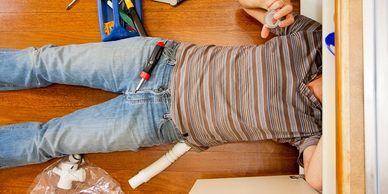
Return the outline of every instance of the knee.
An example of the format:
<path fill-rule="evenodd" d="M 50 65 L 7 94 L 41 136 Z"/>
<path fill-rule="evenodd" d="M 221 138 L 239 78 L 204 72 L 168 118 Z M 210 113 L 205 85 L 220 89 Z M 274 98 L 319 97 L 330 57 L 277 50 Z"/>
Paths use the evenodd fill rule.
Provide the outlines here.
<path fill-rule="evenodd" d="M 307 175 L 306 180 L 306 182 L 313 188 L 318 191 L 322 191 L 322 181 L 320 180 L 309 178 Z"/>

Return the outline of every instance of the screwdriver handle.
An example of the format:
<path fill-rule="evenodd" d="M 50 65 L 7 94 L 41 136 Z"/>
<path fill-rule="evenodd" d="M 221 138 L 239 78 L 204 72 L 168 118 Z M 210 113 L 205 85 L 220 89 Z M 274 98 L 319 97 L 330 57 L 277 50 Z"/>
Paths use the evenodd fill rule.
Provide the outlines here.
<path fill-rule="evenodd" d="M 143 72 L 149 74 L 150 76 L 152 72 L 159 60 L 161 56 L 165 45 L 164 42 L 158 42 L 153 51 L 149 59 L 146 67 L 143 71 Z"/>
<path fill-rule="evenodd" d="M 163 50 L 165 46 L 164 42 L 158 42 L 153 51 L 147 63 L 147 65 L 145 69 L 141 72 L 140 77 L 142 78 L 136 89 L 135 88 L 135 93 L 138 91 L 144 82 L 150 79 L 151 75 L 152 72 L 159 60 L 162 54 Z"/>

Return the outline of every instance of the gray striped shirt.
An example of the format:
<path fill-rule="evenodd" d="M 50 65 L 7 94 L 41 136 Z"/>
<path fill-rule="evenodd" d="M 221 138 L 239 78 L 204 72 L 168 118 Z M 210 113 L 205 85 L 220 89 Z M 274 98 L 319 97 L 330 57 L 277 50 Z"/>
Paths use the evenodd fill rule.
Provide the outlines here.
<path fill-rule="evenodd" d="M 303 16 L 295 16 L 295 23 L 286 28 L 277 28 L 272 31 L 278 35 L 262 45 L 238 46 L 202 46 L 182 43 L 177 51 L 177 64 L 174 70 L 171 84 L 172 98 L 172 108 L 171 113 L 173 121 L 182 132 L 188 134 L 186 141 L 191 146 L 200 150 L 206 149 L 211 146 L 234 142 L 265 140 L 270 139 L 283 143 L 289 143 L 298 147 L 301 153 L 307 147 L 318 143 L 321 133 L 321 105 L 305 84 L 321 72 L 321 24 Z"/>

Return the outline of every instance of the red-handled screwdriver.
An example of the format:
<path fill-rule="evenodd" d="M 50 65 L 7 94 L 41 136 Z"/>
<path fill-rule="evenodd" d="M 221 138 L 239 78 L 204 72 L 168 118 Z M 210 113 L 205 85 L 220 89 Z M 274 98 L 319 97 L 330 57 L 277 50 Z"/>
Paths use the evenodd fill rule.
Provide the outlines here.
<path fill-rule="evenodd" d="M 151 74 L 153 70 L 157 64 L 161 56 L 165 45 L 164 42 L 158 42 L 153 51 L 148 61 L 146 68 L 141 72 L 140 77 L 142 78 L 140 82 L 136 88 L 135 93 L 138 91 L 144 82 L 150 79 L 151 75 Z"/>

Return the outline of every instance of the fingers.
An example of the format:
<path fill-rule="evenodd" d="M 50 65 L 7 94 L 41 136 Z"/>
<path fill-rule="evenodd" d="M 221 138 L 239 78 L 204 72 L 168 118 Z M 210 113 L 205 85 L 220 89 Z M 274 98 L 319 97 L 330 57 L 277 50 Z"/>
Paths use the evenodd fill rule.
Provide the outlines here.
<path fill-rule="evenodd" d="M 267 38 L 268 37 L 270 33 L 270 29 L 264 25 L 261 32 L 261 37 L 263 38 Z"/>
<path fill-rule="evenodd" d="M 294 24 L 295 19 L 294 21 L 294 16 L 292 14 L 288 14 L 284 20 L 283 20 L 279 23 L 279 27 L 285 27 L 291 25 L 293 22 Z"/>
<path fill-rule="evenodd" d="M 294 16 L 291 14 L 293 10 L 293 7 L 291 3 L 285 0 L 275 0 L 269 4 L 268 10 L 277 10 L 274 16 L 275 21 L 276 20 L 280 20 L 284 17 L 286 18 L 280 22 L 279 25 L 281 27 L 285 27 L 291 25 L 294 21 Z"/>
<path fill-rule="evenodd" d="M 273 1 L 268 7 L 268 10 L 276 10 L 282 8 L 284 5 L 285 7 L 285 2 L 281 0 L 277 0 Z"/>
<path fill-rule="evenodd" d="M 289 4 L 286 5 L 278 10 L 274 16 L 274 19 L 278 20 L 283 17 L 289 14 L 293 11 L 293 6 Z"/>

